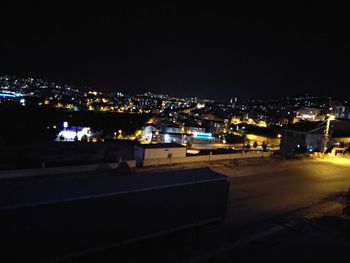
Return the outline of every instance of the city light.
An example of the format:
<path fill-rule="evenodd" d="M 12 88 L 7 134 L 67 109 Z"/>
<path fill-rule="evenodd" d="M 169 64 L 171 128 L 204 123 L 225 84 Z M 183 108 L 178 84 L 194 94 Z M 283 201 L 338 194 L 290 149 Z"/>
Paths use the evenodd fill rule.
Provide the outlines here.
<path fill-rule="evenodd" d="M 194 134 L 193 132 L 193 137 L 195 138 L 204 139 L 208 139 L 213 138 L 212 133 L 199 133 L 195 132 Z"/>
<path fill-rule="evenodd" d="M 90 130 L 91 129 L 87 127 L 81 128 L 76 127 L 76 128 L 67 129 L 60 131 L 56 139 L 56 141 L 74 141 L 76 140 L 81 141 L 83 136 L 89 137 L 91 133 Z"/>

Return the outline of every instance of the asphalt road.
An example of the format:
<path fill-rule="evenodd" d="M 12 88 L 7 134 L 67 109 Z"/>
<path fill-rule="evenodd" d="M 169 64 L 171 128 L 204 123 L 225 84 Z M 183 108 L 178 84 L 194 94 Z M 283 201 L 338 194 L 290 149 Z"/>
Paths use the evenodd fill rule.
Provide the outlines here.
<path fill-rule="evenodd" d="M 330 159 L 279 160 L 265 159 L 247 161 L 237 166 L 231 161 L 221 161 L 209 163 L 192 163 L 170 167 L 162 167 L 162 171 L 169 169 L 174 170 L 192 168 L 209 167 L 214 171 L 230 177 L 230 192 L 225 225 L 233 229 L 239 229 L 247 225 L 261 222 L 267 219 L 295 211 L 296 210 L 308 207 L 321 202 L 330 195 L 334 193 L 348 191 L 350 184 L 350 159 Z M 160 168 L 144 169 L 148 172 L 155 172 Z"/>
<path fill-rule="evenodd" d="M 343 163 L 339 164 L 335 162 L 322 160 L 293 160 L 289 161 L 279 161 L 257 165 L 241 169 L 241 173 L 237 173 L 234 167 L 221 166 L 217 167 L 212 167 L 214 171 L 227 175 L 231 177 L 229 203 L 225 225 L 234 231 L 247 225 L 261 222 L 261 221 L 298 210 L 319 203 L 332 194 L 337 192 L 348 191 L 350 183 L 350 163 Z"/>

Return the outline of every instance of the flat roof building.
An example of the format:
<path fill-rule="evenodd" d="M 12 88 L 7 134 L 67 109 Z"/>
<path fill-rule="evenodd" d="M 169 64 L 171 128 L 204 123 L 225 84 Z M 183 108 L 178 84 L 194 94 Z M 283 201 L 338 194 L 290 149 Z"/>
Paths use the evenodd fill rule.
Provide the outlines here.
<path fill-rule="evenodd" d="M 172 143 L 164 143 L 162 144 L 142 144 L 135 146 L 135 159 L 137 163 L 138 166 L 142 166 L 144 161 L 144 160 L 151 159 L 169 159 L 169 164 L 171 160 L 171 158 L 186 157 L 186 155 L 187 147 L 180 144 Z"/>

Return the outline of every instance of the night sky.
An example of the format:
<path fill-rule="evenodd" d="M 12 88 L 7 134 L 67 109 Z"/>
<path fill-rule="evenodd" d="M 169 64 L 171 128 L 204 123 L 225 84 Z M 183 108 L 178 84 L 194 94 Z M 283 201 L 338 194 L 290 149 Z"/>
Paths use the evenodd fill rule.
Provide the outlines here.
<path fill-rule="evenodd" d="M 108 91 L 119 91 L 130 93 L 149 91 L 183 97 L 195 96 L 227 101 L 232 97 L 246 98 L 253 97 L 275 97 L 308 93 L 325 96 L 348 97 L 349 91 L 349 24 L 346 6 L 322 6 L 319 1 L 312 5 L 257 6 L 252 2 L 245 6 L 215 4 L 205 5 L 200 1 L 194 3 L 175 1 L 171 4 L 151 4 L 147 2 L 143 5 L 120 4 L 116 6 L 98 6 L 98 1 L 91 4 L 86 3 L 80 6 L 65 5 L 57 1 L 56 4 L 35 4 L 24 6 L 2 6 L 0 18 L 1 40 L 0 63 L 0 75 L 10 75 L 38 77 L 66 84 L 89 86 Z"/>

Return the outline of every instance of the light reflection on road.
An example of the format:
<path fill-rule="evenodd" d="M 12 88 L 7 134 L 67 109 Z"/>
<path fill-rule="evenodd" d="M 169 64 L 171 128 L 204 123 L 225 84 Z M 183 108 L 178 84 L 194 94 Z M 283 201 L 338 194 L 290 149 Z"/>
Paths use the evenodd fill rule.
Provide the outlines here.
<path fill-rule="evenodd" d="M 319 159 L 324 161 L 331 162 L 333 164 L 339 165 L 348 166 L 350 167 L 350 158 L 341 157 L 333 156 L 327 156 L 322 159 Z"/>

